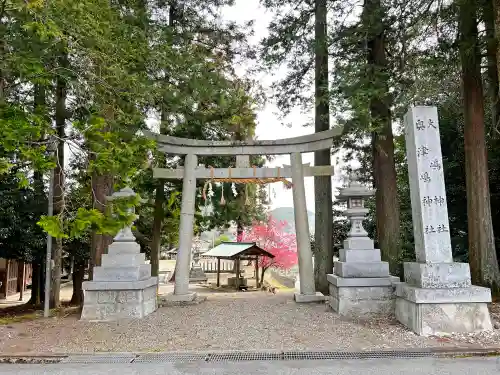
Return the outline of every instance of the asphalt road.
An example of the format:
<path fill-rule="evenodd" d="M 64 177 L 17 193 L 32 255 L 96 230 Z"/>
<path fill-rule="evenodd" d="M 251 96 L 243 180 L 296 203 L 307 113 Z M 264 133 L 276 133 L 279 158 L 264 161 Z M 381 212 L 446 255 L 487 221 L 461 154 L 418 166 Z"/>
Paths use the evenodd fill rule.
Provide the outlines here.
<path fill-rule="evenodd" d="M 214 363 L 170 363 L 105 364 L 85 365 L 77 364 L 65 365 L 61 364 L 47 365 L 0 365 L 0 375 L 128 375 L 138 374 L 145 375 L 240 375 L 496 375 L 500 374 L 500 358 L 488 358 L 444 359 L 409 359 L 393 360 L 387 359 L 379 360 L 291 361 L 249 362 Z"/>

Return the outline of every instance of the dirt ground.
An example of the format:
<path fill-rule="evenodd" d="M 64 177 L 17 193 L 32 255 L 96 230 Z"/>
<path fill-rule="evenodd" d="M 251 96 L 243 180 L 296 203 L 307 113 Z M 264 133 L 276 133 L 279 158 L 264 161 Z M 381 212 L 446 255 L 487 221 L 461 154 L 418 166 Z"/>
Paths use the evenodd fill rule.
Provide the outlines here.
<path fill-rule="evenodd" d="M 415 348 L 445 346 L 463 347 L 500 346 L 500 330 L 486 333 L 423 338 L 411 333 L 391 317 L 376 320 L 356 321 L 340 317 L 324 304 L 295 304 L 290 292 L 267 293 L 262 291 L 233 293 L 215 292 L 205 288 L 198 288 L 198 292 L 209 298 L 198 305 L 178 307 L 163 307 L 142 320 L 127 320 L 110 323 L 92 323 L 78 321 L 78 314 L 4 325 L 0 325 L 0 346 L 2 354 L 17 353 L 71 353 L 112 351 L 116 352 L 214 350 L 256 350 L 275 349 L 298 350 L 306 349 L 329 350 L 359 350 L 393 348 Z M 494 303 L 491 307 L 492 316 L 495 321 L 500 321 L 500 305 Z"/>

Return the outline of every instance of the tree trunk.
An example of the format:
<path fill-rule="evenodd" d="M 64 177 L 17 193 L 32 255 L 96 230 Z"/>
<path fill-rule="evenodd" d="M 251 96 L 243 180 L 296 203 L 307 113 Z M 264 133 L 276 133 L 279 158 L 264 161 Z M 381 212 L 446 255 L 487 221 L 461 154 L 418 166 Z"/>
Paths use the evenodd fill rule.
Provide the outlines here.
<path fill-rule="evenodd" d="M 159 263 L 161 244 L 161 236 L 162 232 L 163 220 L 165 215 L 164 210 L 165 194 L 164 187 L 164 181 L 159 179 L 157 182 L 155 198 L 154 215 L 153 220 L 151 248 L 151 253 L 150 257 L 151 265 L 151 270 L 152 276 L 158 276 L 159 272 Z"/>
<path fill-rule="evenodd" d="M 152 232 L 151 251 L 150 259 L 151 265 L 151 270 L 152 276 L 159 276 L 159 264 L 161 248 L 161 237 L 164 217 L 165 217 L 164 205 L 166 200 L 165 193 L 165 183 L 163 179 L 158 179 L 156 185 L 156 189 L 154 211 Z M 160 134 L 166 134 L 168 117 L 168 114 L 166 109 L 168 104 L 164 101 L 161 106 L 161 113 Z M 176 2 L 175 0 L 170 3 L 169 12 L 169 27 L 173 29 L 176 18 Z M 158 166 L 160 168 L 165 166 L 165 156 L 160 152 Z"/>
<path fill-rule="evenodd" d="M 400 254 L 400 217 L 394 154 L 394 148 L 392 128 L 391 101 L 388 85 L 388 66 L 385 50 L 385 35 L 384 14 L 380 0 L 365 0 L 363 15 L 363 21 L 367 34 L 367 60 L 370 76 L 370 89 L 375 93 L 370 100 L 370 111 L 373 131 L 372 136 L 372 154 L 374 185 L 376 189 L 376 219 L 377 237 L 384 260 L 389 262 L 391 274 L 396 275 L 401 275 Z"/>
<path fill-rule="evenodd" d="M 113 185 L 113 176 L 109 174 L 101 174 L 95 171 L 92 175 L 93 205 L 93 207 L 101 212 L 106 213 L 107 207 L 106 202 L 107 198 L 105 197 L 112 195 Z M 94 231 L 91 237 L 91 261 L 89 273 L 89 279 L 93 280 L 93 267 L 101 265 L 102 254 L 107 253 L 107 248 L 112 242 L 112 237 L 105 235 L 99 234 Z"/>
<path fill-rule="evenodd" d="M 40 254 L 36 254 L 35 260 L 32 264 L 33 269 L 32 272 L 32 293 L 28 304 L 37 306 L 43 303 L 45 294 L 45 251 L 40 250 Z M 34 84 L 34 99 L 33 110 L 36 115 L 41 117 L 46 118 L 46 87 L 40 84 Z M 35 194 L 39 199 L 44 199 L 45 195 L 43 174 L 39 171 L 35 170 L 33 176 L 33 183 Z M 44 212 L 38 212 L 41 215 L 46 213 Z M 44 139 L 44 135 L 42 135 L 40 139 Z"/>
<path fill-rule="evenodd" d="M 487 64 L 488 90 L 491 102 L 491 108 L 492 124 L 491 133 L 492 137 L 498 138 L 500 127 L 500 107 L 499 82 L 497 66 L 498 66 L 497 55 L 498 44 L 495 35 L 495 19 L 493 6 L 493 2 L 490 0 L 483 0 L 481 6 L 482 4 L 483 21 L 484 19 L 487 42 L 486 48 L 487 54 Z"/>
<path fill-rule="evenodd" d="M 73 287 L 73 293 L 70 302 L 71 306 L 82 306 L 83 304 L 84 296 L 83 292 L 82 285 L 84 279 L 85 269 L 85 261 L 76 261 L 75 259 L 74 267 L 72 275 Z"/>
<path fill-rule="evenodd" d="M 500 0 L 491 0 L 493 5 L 494 23 L 495 38 L 496 42 L 495 44 L 496 46 L 496 53 L 497 73 L 497 77 L 500 77 L 500 22 Z M 489 0 L 484 0 L 487 1 Z"/>
<path fill-rule="evenodd" d="M 462 66 L 462 75 L 465 125 L 464 129 L 466 185 L 467 195 L 468 232 L 469 260 L 473 284 L 491 287 L 496 293 L 500 284 L 500 274 L 496 254 L 491 212 L 487 153 L 485 139 L 483 93 L 481 71 L 481 61 L 478 36 L 477 19 L 477 6 L 475 0 L 461 0 L 459 15 L 460 39 L 460 55 Z"/>
<path fill-rule="evenodd" d="M 160 257 L 163 222 L 165 216 L 164 205 L 166 200 L 165 191 L 165 183 L 163 179 L 158 179 L 156 185 L 156 189 L 153 221 L 150 259 L 152 276 L 159 276 L 159 263 Z M 161 154 L 157 157 L 159 157 L 158 167 L 165 167 L 165 155 Z M 166 114 L 164 110 L 162 110 L 162 123 L 166 122 Z M 164 133 L 165 126 L 160 126 L 160 133 Z"/>
<path fill-rule="evenodd" d="M 32 278 L 31 295 L 30 300 L 26 303 L 33 306 L 40 306 L 44 301 L 45 286 L 44 281 L 45 281 L 44 262 L 42 261 L 32 262 Z"/>
<path fill-rule="evenodd" d="M 6 81 L 4 72 L 0 69 L 0 105 L 3 105 L 5 101 L 5 93 Z M 0 0 L 0 27 L 2 31 L 4 30 L 3 23 L 6 17 L 5 16 L 7 5 L 7 0 Z M 5 56 L 5 33 L 3 32 L 0 36 L 0 59 L 3 60 Z M 8 22 L 8 20 L 5 21 Z"/>
<path fill-rule="evenodd" d="M 237 242 L 242 242 L 244 232 L 244 228 L 243 224 L 241 220 L 238 220 L 236 224 L 237 224 Z M 244 203 L 243 201 L 243 205 L 242 209 L 244 209 Z M 241 201 L 241 199 L 238 200 Z"/>
<path fill-rule="evenodd" d="M 314 176 L 315 207 L 315 242 L 316 246 L 314 267 L 316 290 L 326 295 L 329 294 L 329 284 L 327 280 L 327 274 L 331 273 L 333 269 L 332 227 L 333 223 L 332 202 L 332 193 L 331 176 Z M 327 0 L 316 0 L 315 7 L 315 133 L 330 129 L 328 61 L 327 18 Z M 331 149 L 314 152 L 314 166 L 331 165 Z"/>
<path fill-rule="evenodd" d="M 259 285 L 262 286 L 264 282 L 264 279 L 265 273 L 267 269 L 266 267 L 261 267 L 261 275 Z"/>
<path fill-rule="evenodd" d="M 54 210 L 54 216 L 58 216 L 62 224 L 65 201 L 65 191 L 64 186 L 65 182 L 64 159 L 64 145 L 66 117 L 66 109 L 67 85 L 66 80 L 63 76 L 59 75 L 57 79 L 56 88 L 55 121 L 57 139 L 56 160 L 56 166 L 54 172 L 53 190 L 54 192 L 53 204 Z M 52 274 L 51 299 L 51 305 L 54 309 L 60 306 L 61 269 L 63 250 L 62 238 L 57 238 L 54 242 L 52 257 L 54 261 L 54 268 Z M 64 73 L 68 65 L 67 57 L 63 51 L 59 59 L 59 64 Z"/>

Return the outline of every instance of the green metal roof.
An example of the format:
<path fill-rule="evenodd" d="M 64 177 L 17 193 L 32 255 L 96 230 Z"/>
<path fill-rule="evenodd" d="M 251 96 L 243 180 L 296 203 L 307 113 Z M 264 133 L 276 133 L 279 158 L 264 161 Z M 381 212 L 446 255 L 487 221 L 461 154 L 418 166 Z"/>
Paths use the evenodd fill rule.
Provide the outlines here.
<path fill-rule="evenodd" d="M 240 242 L 222 242 L 221 244 L 202 254 L 203 256 L 210 257 L 230 258 L 234 258 L 238 256 L 255 256 L 259 255 L 274 258 L 274 255 L 266 251 L 258 246 L 253 242 L 248 243 Z"/>

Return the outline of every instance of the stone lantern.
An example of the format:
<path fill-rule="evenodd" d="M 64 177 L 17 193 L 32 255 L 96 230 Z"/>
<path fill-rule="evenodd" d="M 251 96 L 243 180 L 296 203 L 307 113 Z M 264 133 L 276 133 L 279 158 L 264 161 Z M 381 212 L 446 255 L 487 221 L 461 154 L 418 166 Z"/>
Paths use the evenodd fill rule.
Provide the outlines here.
<path fill-rule="evenodd" d="M 339 195 L 336 197 L 339 202 L 347 202 L 347 208 L 344 213 L 350 221 L 351 225 L 350 231 L 348 233 L 348 238 L 364 238 L 368 239 L 368 234 L 364 228 L 362 223 L 369 211 L 370 210 L 364 207 L 365 199 L 374 195 L 376 190 L 370 189 L 362 185 L 358 180 L 358 176 L 354 174 L 351 178 L 351 181 L 347 187 L 339 189 Z"/>
<path fill-rule="evenodd" d="M 84 304 L 80 320 L 101 321 L 111 321 L 123 318 L 142 318 L 158 309 L 156 300 L 158 278 L 151 276 L 151 265 L 145 263 L 145 254 L 140 252 L 140 246 L 136 240 L 129 225 L 118 232 L 108 249 L 108 253 L 102 255 L 101 266 L 94 267 L 93 280 L 84 282 L 82 286 L 84 293 Z M 131 197 L 137 195 L 131 188 L 125 188 L 113 194 L 108 200 Z M 134 209 L 130 208 L 128 213 L 133 213 Z"/>
<path fill-rule="evenodd" d="M 364 205 L 365 199 L 374 195 L 376 191 L 362 185 L 356 175 L 351 175 L 349 186 L 339 189 L 338 201 L 348 203 L 344 214 L 350 219 L 351 226 L 342 248 L 339 252 L 339 261 L 334 262 L 334 273 L 327 275 L 330 289 L 329 305 L 337 312 L 342 315 L 349 315 L 362 316 L 368 314 L 384 314 L 393 312 L 394 306 L 393 288 L 392 283 L 396 280 L 389 275 L 389 267 L 387 262 L 382 262 L 380 250 L 374 248 L 374 242 L 363 227 L 363 221 L 369 211 Z"/>

